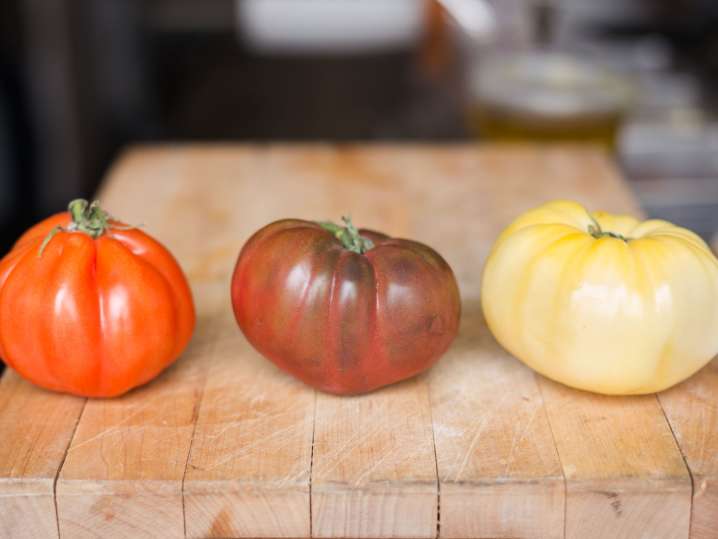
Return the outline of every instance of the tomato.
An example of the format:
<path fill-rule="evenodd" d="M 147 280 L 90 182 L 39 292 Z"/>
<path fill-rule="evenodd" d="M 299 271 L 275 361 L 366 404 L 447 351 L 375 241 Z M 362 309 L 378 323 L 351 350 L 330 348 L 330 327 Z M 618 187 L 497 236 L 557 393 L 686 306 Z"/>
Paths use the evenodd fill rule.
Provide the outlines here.
<path fill-rule="evenodd" d="M 69 204 L 69 212 L 55 215 L 30 228 L 0 262 L 0 357 L 23 377 L 36 385 L 56 391 L 91 397 L 109 397 L 119 395 L 154 378 L 179 356 L 190 340 L 195 322 L 194 307 L 188 283 L 174 258 L 161 244 L 136 228 L 130 228 L 112 220 L 97 204 L 78 199 Z"/>
<path fill-rule="evenodd" d="M 631 217 L 598 212 L 590 213 L 577 203 L 556 200 L 518 217 L 498 238 L 485 265 L 482 286 L 482 306 L 489 327 L 499 342 L 515 356 L 543 375 L 573 387 L 606 394 L 641 394 L 661 391 L 687 378 L 706 364 L 718 351 L 718 262 L 703 241 L 692 232 L 661 220 L 639 221 Z"/>
<path fill-rule="evenodd" d="M 241 250 L 232 279 L 231 294 L 237 322 L 251 344 L 262 354 L 281 368 L 313 387 L 336 394 L 358 394 L 411 377 L 429 368 L 447 349 L 457 333 L 460 315 L 459 291 L 451 268 L 433 249 L 414 241 L 391 238 L 381 233 L 357 229 L 347 220 L 347 227 L 292 219 L 271 223 L 254 234 Z"/>

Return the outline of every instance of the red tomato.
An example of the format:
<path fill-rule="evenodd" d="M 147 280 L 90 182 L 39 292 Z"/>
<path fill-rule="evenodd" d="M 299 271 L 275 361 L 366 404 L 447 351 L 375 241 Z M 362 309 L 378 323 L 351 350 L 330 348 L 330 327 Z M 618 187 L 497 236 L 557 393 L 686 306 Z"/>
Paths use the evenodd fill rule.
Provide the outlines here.
<path fill-rule="evenodd" d="M 355 229 L 347 219 L 347 227 L 296 220 L 280 220 L 259 230 L 242 249 L 232 278 L 231 295 L 237 322 L 251 344 L 261 353 L 280 367 L 313 387 L 336 394 L 360 394 L 413 376 L 432 366 L 447 349 L 457 334 L 460 316 L 459 291 L 451 268 L 434 250 L 418 242 L 392 238 L 380 233 Z"/>
<path fill-rule="evenodd" d="M 44 388 L 89 397 L 109 397 L 119 395 L 154 378 L 179 356 L 190 340 L 195 322 L 194 306 L 187 281 L 174 258 L 160 243 L 138 229 L 126 227 L 110 219 L 96 204 L 77 199 L 70 204 L 70 213 L 61 213 L 47 219 L 28 230 L 0 262 L 0 357 L 24 378 Z"/>

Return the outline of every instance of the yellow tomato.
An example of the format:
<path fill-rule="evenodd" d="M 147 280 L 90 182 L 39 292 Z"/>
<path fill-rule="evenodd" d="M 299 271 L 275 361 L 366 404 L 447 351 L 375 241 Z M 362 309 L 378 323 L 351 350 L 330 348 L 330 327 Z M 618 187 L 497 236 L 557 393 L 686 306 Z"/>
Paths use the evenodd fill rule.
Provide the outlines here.
<path fill-rule="evenodd" d="M 661 391 L 691 376 L 718 353 L 718 262 L 704 242 L 692 232 L 661 220 L 639 221 L 631 217 L 598 212 L 591 213 L 573 201 L 554 201 L 523 214 L 500 235 L 489 256 L 484 270 L 482 286 L 482 306 L 489 328 L 500 343 L 515 356 L 543 375 L 573 387 L 606 394 L 640 394 Z"/>

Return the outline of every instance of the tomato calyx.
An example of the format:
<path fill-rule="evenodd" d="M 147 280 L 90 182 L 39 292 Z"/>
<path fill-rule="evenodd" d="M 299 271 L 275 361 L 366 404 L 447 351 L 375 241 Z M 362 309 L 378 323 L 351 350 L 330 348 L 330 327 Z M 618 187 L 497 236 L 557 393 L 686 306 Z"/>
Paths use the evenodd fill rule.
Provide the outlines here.
<path fill-rule="evenodd" d="M 589 225 L 587 230 L 590 235 L 595 238 L 598 239 L 605 237 L 608 237 L 621 240 L 627 243 L 633 238 L 623 236 L 621 234 L 609 231 L 604 231 L 594 216 L 589 213 L 589 217 L 594 223 Z"/>
<path fill-rule="evenodd" d="M 129 226 L 113 224 L 111 215 L 101 208 L 99 201 L 96 200 L 91 203 L 84 199 L 74 199 L 68 205 L 68 211 L 71 217 L 71 223 L 67 227 L 57 226 L 52 229 L 43 240 L 38 253 L 38 257 L 42 256 L 45 248 L 56 234 L 62 231 L 67 232 L 81 232 L 89 235 L 94 239 L 98 238 L 111 228 L 122 229 L 135 228 Z"/>
<path fill-rule="evenodd" d="M 358 230 L 353 224 L 350 217 L 343 216 L 342 219 L 346 226 L 341 226 L 329 221 L 322 222 L 318 222 L 319 226 L 330 232 L 342 243 L 343 247 L 350 251 L 354 252 L 358 254 L 363 254 L 374 247 L 374 243 L 368 238 L 361 236 Z"/>

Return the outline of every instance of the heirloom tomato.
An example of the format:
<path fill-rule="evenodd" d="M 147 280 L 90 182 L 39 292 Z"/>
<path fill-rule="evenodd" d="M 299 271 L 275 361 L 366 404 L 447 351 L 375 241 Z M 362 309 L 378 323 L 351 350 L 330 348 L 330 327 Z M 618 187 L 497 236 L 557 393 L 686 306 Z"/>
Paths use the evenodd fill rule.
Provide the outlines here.
<path fill-rule="evenodd" d="M 703 241 L 694 233 L 661 220 L 639 221 L 633 217 L 588 211 L 575 202 L 555 201 L 528 212 L 512 223 L 498 238 L 485 265 L 482 286 L 482 306 L 489 327 L 499 342 L 512 354 L 543 375 L 573 387 L 605 394 L 641 394 L 661 391 L 687 378 L 706 364 L 718 351 L 718 262 Z"/>
<path fill-rule="evenodd" d="M 345 228 L 334 224 L 288 219 L 267 225 L 252 236 L 240 252 L 232 280 L 231 295 L 237 322 L 251 344 L 261 353 L 280 367 L 313 387 L 336 394 L 358 394 L 411 377 L 429 368 L 447 349 L 457 333 L 460 315 L 459 291 L 452 270 L 442 257 L 431 248 L 415 241 L 391 238 L 381 233 L 356 229 L 347 219 Z"/>
<path fill-rule="evenodd" d="M 69 212 L 55 215 L 30 228 L 0 262 L 0 357 L 23 377 L 36 385 L 52 390 L 90 397 L 109 397 L 121 394 L 154 378 L 180 355 L 190 339 L 195 323 L 194 307 L 188 283 L 174 258 L 162 245 L 140 230 L 128 227 L 111 219 L 97 204 L 75 199 L 69 206 Z"/>

